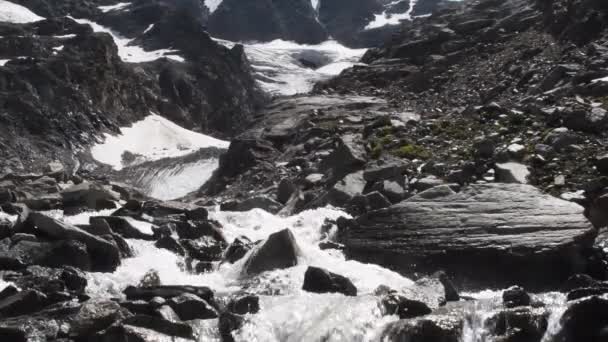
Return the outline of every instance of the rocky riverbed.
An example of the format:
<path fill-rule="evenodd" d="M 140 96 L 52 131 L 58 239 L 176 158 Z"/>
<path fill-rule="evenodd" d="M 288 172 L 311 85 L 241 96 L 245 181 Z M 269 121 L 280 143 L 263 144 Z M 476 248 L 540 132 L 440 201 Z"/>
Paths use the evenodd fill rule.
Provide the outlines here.
<path fill-rule="evenodd" d="M 0 0 L 0 287 L 0 340 L 13 342 L 228 341 L 596 342 L 608 340 L 608 234 L 608 6 L 600 0 L 329 1 L 216 1 L 140 0 L 120 3 L 108 0 Z"/>

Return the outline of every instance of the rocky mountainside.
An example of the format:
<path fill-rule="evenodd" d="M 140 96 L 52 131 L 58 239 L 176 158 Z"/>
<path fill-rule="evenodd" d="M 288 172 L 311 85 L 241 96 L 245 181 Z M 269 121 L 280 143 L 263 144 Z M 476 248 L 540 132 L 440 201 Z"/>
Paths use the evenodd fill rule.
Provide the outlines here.
<path fill-rule="evenodd" d="M 399 25 L 372 25 L 376 21 L 383 22 L 392 20 L 392 24 L 399 24 L 399 18 L 405 19 L 412 15 L 426 15 L 436 9 L 440 1 L 432 0 L 418 0 L 410 9 L 410 1 L 366 0 L 334 0 L 330 1 L 288 0 L 275 1 L 267 0 L 223 0 L 210 14 L 207 25 L 212 35 L 234 41 L 252 40 L 257 41 L 268 41 L 276 39 L 292 40 L 303 44 L 316 44 L 324 41 L 331 37 L 349 46 L 366 47 L 379 45 L 397 29 Z"/>
<path fill-rule="evenodd" d="M 0 341 L 80 342 L 149 341 L 231 341 L 604 342 L 608 334 L 608 5 L 602 0 L 329 1 L 136 0 L 122 3 L 108 0 L 0 0 L 0 311 Z M 314 44 L 333 37 L 351 46 L 370 46 L 359 64 L 315 85 L 311 93 L 269 98 L 258 86 L 283 69 L 266 67 L 263 76 L 251 67 L 243 46 L 233 42 L 219 42 L 211 36 L 239 40 L 289 39 Z M 328 56 L 308 47 L 289 52 L 291 64 L 300 52 L 312 60 Z M 263 56 L 264 44 L 249 48 Z M 416 18 L 399 23 L 404 13 Z"/>
<path fill-rule="evenodd" d="M 5 60 L 0 70 L 0 94 L 2 130 L 0 158 L 8 161 L 3 164 L 15 170 L 33 167 L 57 159 L 73 165 L 71 154 L 93 143 L 102 132 L 113 132 L 154 112 L 189 128 L 222 136 L 230 136 L 240 131 L 259 105 L 264 102 L 264 97 L 256 85 L 242 47 L 226 48 L 213 41 L 202 27 L 200 13 L 172 1 L 134 1 L 122 10 L 102 10 L 105 1 L 16 1 L 26 6 L 47 19 L 30 23 L 0 23 L 0 58 Z"/>

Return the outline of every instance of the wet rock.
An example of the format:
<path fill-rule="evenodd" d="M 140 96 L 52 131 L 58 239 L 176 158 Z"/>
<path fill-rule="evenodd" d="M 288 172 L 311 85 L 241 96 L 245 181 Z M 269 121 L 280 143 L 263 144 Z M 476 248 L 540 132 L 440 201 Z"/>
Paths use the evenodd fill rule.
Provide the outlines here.
<path fill-rule="evenodd" d="M 281 210 L 282 204 L 270 198 L 263 196 L 255 196 L 241 201 L 237 200 L 228 202 L 221 203 L 220 210 L 225 211 L 248 211 L 254 209 L 261 209 L 274 214 Z"/>
<path fill-rule="evenodd" d="M 292 196 L 292 195 L 298 191 L 298 188 L 291 180 L 287 179 L 282 179 L 279 184 L 277 190 L 277 201 L 282 204 L 286 204 Z"/>
<path fill-rule="evenodd" d="M 117 321 L 131 315 L 117 303 L 113 301 L 105 300 L 90 300 L 83 304 L 73 319 L 70 325 L 70 335 L 74 337 L 85 337 L 108 327 Z"/>
<path fill-rule="evenodd" d="M 172 237 L 168 236 L 164 236 L 159 239 L 155 244 L 156 248 L 166 249 L 176 254 L 183 256 L 186 254 L 185 250 L 178 241 L 177 241 Z"/>
<path fill-rule="evenodd" d="M 205 319 L 217 318 L 218 314 L 216 310 L 203 299 L 191 293 L 184 293 L 174 297 L 167 301 L 167 303 L 177 314 L 182 320 Z"/>
<path fill-rule="evenodd" d="M 405 341 L 428 342 L 460 342 L 462 333 L 462 323 L 461 319 L 453 315 L 447 314 L 438 314 L 436 315 L 428 315 L 417 318 L 400 320 L 395 322 L 389 323 L 382 331 L 380 340 L 385 341 Z"/>
<path fill-rule="evenodd" d="M 50 268 L 38 266 L 29 266 L 17 276 L 10 280 L 19 288 L 33 289 L 41 292 L 45 294 L 49 294 L 56 292 L 66 291 L 77 294 L 84 294 L 87 283 L 85 274 L 81 271 L 75 268 L 70 267 L 60 268 Z"/>
<path fill-rule="evenodd" d="M 40 292 L 35 290 L 25 290 L 0 300 L 0 317 L 9 317 L 29 314 L 40 310 L 48 304 L 49 304 L 47 296 Z"/>
<path fill-rule="evenodd" d="M 317 267 L 308 267 L 305 273 L 304 282 L 302 289 L 309 292 L 322 293 L 341 293 L 348 296 L 357 296 L 357 289 L 348 278 L 342 276 Z"/>
<path fill-rule="evenodd" d="M 109 242 L 99 237 L 90 234 L 78 228 L 51 218 L 39 213 L 34 212 L 29 215 L 27 220 L 40 231 L 51 238 L 62 240 L 69 240 L 71 239 L 79 241 L 85 244 L 91 256 L 92 265 L 92 269 L 96 271 L 114 271 L 120 263 L 120 254 L 118 248 Z"/>
<path fill-rule="evenodd" d="M 577 302 L 571 304 L 561 317 L 560 322 L 562 328 L 556 339 L 558 341 L 588 341 L 598 342 L 606 340 L 606 327 L 608 324 L 608 300 L 598 296 L 593 296 L 578 300 Z"/>
<path fill-rule="evenodd" d="M 228 312 L 224 312 L 220 314 L 218 325 L 219 323 L 219 328 L 221 339 L 222 337 L 222 342 L 235 342 L 234 338 L 232 335 L 232 331 L 240 329 L 244 322 L 244 318 L 238 315 Z"/>
<path fill-rule="evenodd" d="M 253 243 L 246 237 L 242 236 L 235 239 L 228 247 L 225 252 L 224 256 L 224 260 L 229 261 L 227 262 L 233 263 L 239 260 L 245 256 L 249 250 L 253 249 Z"/>
<path fill-rule="evenodd" d="M 253 251 L 245 262 L 243 268 L 244 274 L 256 274 L 267 271 L 292 267 L 297 264 L 297 258 L 300 253 L 300 250 L 290 229 L 286 229 L 272 234 L 262 243 L 255 247 Z"/>
<path fill-rule="evenodd" d="M 184 239 L 180 240 L 180 243 L 183 247 L 189 257 L 201 261 L 208 261 L 208 262 L 221 260 L 225 248 L 225 244 L 210 237 L 206 236 L 195 240 L 186 240 Z"/>
<path fill-rule="evenodd" d="M 187 222 L 177 222 L 175 227 L 178 235 L 180 239 L 190 239 L 192 240 L 202 238 L 212 238 L 216 240 L 221 242 L 225 242 L 225 238 L 219 224 L 213 221 L 189 221 Z"/>
<path fill-rule="evenodd" d="M 487 325 L 491 327 L 492 335 L 496 336 L 497 341 L 511 342 L 526 341 L 542 341 L 543 337 L 547 331 L 549 315 L 550 313 L 544 308 L 518 307 L 500 311 L 487 319 Z"/>
<path fill-rule="evenodd" d="M 381 304 L 386 314 L 391 315 L 398 315 L 400 319 L 412 318 L 429 314 L 433 311 L 424 303 L 419 301 L 407 299 L 407 298 L 396 293 L 390 293 L 381 298 Z"/>
<path fill-rule="evenodd" d="M 109 226 L 113 232 L 118 234 L 125 238 L 130 239 L 140 239 L 149 241 L 154 239 L 152 234 L 145 233 L 140 230 L 134 226 L 126 219 L 122 217 L 114 216 L 99 216 L 97 217 L 93 217 L 89 218 L 91 225 L 97 226 L 102 225 L 101 221 L 105 221 Z"/>
<path fill-rule="evenodd" d="M 214 295 L 212 290 L 208 287 L 190 286 L 175 286 L 163 285 L 165 286 L 143 287 L 128 286 L 123 292 L 129 300 L 150 300 L 156 297 L 164 298 L 167 299 L 179 296 L 186 293 L 193 294 L 204 300 L 208 303 L 214 303 Z"/>
<path fill-rule="evenodd" d="M 517 286 L 513 286 L 505 290 L 502 295 L 504 307 L 511 308 L 519 306 L 529 306 L 531 303 L 531 298 L 529 294 L 521 287 Z"/>
<path fill-rule="evenodd" d="M 377 191 L 373 191 L 365 195 L 365 197 L 369 206 L 371 210 L 375 210 L 388 207 L 392 204 L 391 203 L 384 195 Z"/>
<path fill-rule="evenodd" d="M 600 156 L 596 158 L 595 164 L 599 172 L 603 174 L 608 174 L 608 154 L 603 154 L 605 155 L 600 155 Z"/>
<path fill-rule="evenodd" d="M 149 315 L 143 315 L 139 314 L 128 317 L 123 320 L 120 324 L 148 329 L 168 336 L 189 339 L 193 339 L 194 337 L 193 329 L 190 325 L 183 323 L 169 320 L 162 317 L 158 317 Z"/>
<path fill-rule="evenodd" d="M 227 306 L 228 310 L 232 312 L 240 315 L 244 315 L 249 313 L 254 314 L 260 311 L 259 301 L 259 297 L 256 295 L 251 294 L 251 295 L 240 296 L 231 300 Z"/>
<path fill-rule="evenodd" d="M 161 284 L 160 276 L 156 270 L 152 269 L 145 273 L 143 277 L 141 279 L 138 285 L 138 287 L 149 287 L 160 286 Z"/>
<path fill-rule="evenodd" d="M 12 240 L 8 238 L 0 241 L 0 263 L 4 268 L 15 269 L 23 268 L 29 265 L 37 265 L 53 267 L 72 266 L 85 270 L 91 270 L 91 258 L 85 245 L 78 241 L 59 241 L 55 242 L 41 241 L 32 236 L 33 240 L 15 240 L 16 233 Z"/>
<path fill-rule="evenodd" d="M 86 182 L 73 186 L 62 191 L 61 194 L 64 206 L 69 207 L 84 207 L 95 210 L 110 209 L 116 208 L 116 205 L 112 202 L 120 200 L 120 195 L 99 185 Z"/>
<path fill-rule="evenodd" d="M 591 246 L 595 234 L 593 228 L 582 214 L 582 207 L 544 194 L 529 185 L 515 184 L 474 184 L 455 192 L 446 185 L 434 188 L 387 208 L 365 214 L 358 218 L 346 229 L 343 241 L 348 255 L 361 260 L 400 267 L 407 272 L 418 271 L 433 272 L 435 267 L 444 269 L 457 277 L 456 281 L 503 283 L 526 281 L 537 285 L 548 286 L 552 283 L 561 283 L 571 275 L 579 272 L 585 265 L 584 250 Z M 546 277 L 546 265 L 560 265 L 551 277 Z M 518 251 L 516 255 L 506 251 L 505 246 Z"/>

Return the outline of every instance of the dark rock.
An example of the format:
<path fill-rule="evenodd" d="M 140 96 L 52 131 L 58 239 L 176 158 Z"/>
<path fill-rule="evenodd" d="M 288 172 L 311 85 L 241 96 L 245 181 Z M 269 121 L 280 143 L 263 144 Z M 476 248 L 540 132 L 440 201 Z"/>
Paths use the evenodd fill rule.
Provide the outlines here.
<path fill-rule="evenodd" d="M 595 164 L 599 172 L 603 174 L 608 174 L 608 154 L 604 154 L 596 158 Z"/>
<path fill-rule="evenodd" d="M 322 293 L 341 293 L 348 296 L 357 296 L 357 289 L 348 278 L 342 276 L 317 267 L 308 267 L 305 274 L 304 283 L 302 289 L 309 292 Z"/>
<path fill-rule="evenodd" d="M 287 179 L 282 179 L 279 184 L 277 190 L 277 200 L 282 204 L 286 204 L 292 196 L 292 195 L 298 191 L 298 188 L 291 180 Z"/>
<path fill-rule="evenodd" d="M 457 275 L 457 281 L 494 284 L 523 281 L 542 286 L 563 282 L 572 274 L 579 273 L 585 264 L 584 249 L 591 247 L 595 232 L 582 214 L 582 208 L 575 204 L 546 195 L 531 186 L 516 184 L 475 184 L 462 189 L 457 194 L 446 185 L 431 189 L 391 207 L 368 213 L 356 219 L 350 228 L 346 229 L 344 241 L 347 254 L 357 259 L 400 267 L 407 272 L 413 271 L 432 272 L 436 266 Z M 548 265 L 560 265 L 549 279 L 543 271 Z M 518 250 L 517 255 L 505 250 L 507 244 L 509 251 Z"/>
<path fill-rule="evenodd" d="M 154 239 L 152 234 L 142 232 L 137 228 L 132 225 L 128 220 L 122 217 L 114 216 L 100 216 L 96 217 L 90 217 L 90 222 L 92 226 L 99 226 L 103 224 L 102 222 L 105 221 L 110 227 L 113 232 L 118 234 L 125 238 L 130 239 L 136 239 L 149 240 L 149 241 Z"/>
<path fill-rule="evenodd" d="M 282 204 L 270 198 L 263 196 L 255 196 L 241 201 L 237 200 L 222 203 L 219 210 L 226 211 L 248 211 L 254 209 L 261 209 L 274 214 L 281 210 Z"/>
<path fill-rule="evenodd" d="M 156 297 L 164 298 L 167 299 L 179 296 L 185 293 L 193 294 L 203 299 L 208 303 L 214 303 L 214 295 L 212 290 L 208 287 L 186 286 L 166 286 L 144 287 L 139 287 L 130 286 L 125 289 L 124 293 L 129 300 L 150 300 Z"/>
<path fill-rule="evenodd" d="M 212 238 L 221 242 L 225 242 L 225 238 L 221 230 L 221 226 L 219 224 L 212 221 L 190 221 L 186 222 L 178 222 L 176 225 L 176 230 L 178 235 L 180 239 L 198 239 L 203 237 Z"/>
<path fill-rule="evenodd" d="M 246 295 L 239 297 L 235 298 L 230 301 L 227 306 L 228 310 L 232 312 L 240 315 L 244 315 L 249 313 L 254 314 L 260 311 L 259 301 L 259 297 L 256 295 Z"/>
<path fill-rule="evenodd" d="M 547 331 L 549 315 L 550 313 L 544 308 L 517 307 L 500 311 L 487 319 L 487 325 L 491 327 L 493 335 L 500 341 L 510 342 L 525 341 L 542 341 L 543 337 Z"/>
<path fill-rule="evenodd" d="M 65 241 L 49 242 L 34 240 L 15 240 L 16 233 L 12 240 L 6 239 L 0 241 L 0 260 L 4 268 L 10 268 L 14 269 L 24 267 L 28 265 L 37 265 L 53 267 L 72 266 L 85 270 L 91 270 L 91 258 L 85 245 L 78 241 Z"/>
<path fill-rule="evenodd" d="M 84 182 L 73 186 L 62 191 L 61 194 L 64 206 L 69 207 L 84 207 L 95 210 L 110 209 L 117 207 L 111 202 L 120 200 L 120 196 L 116 193 L 101 186 L 93 183 Z"/>
<path fill-rule="evenodd" d="M 519 306 L 529 306 L 531 303 L 531 298 L 529 294 L 522 288 L 518 286 L 514 286 L 505 290 L 502 295 L 504 307 L 511 308 Z"/>
<path fill-rule="evenodd" d="M 328 202 L 334 206 L 343 207 L 346 203 L 350 201 L 356 196 L 362 194 L 365 188 L 366 182 L 363 177 L 363 172 L 359 171 L 345 176 L 343 179 L 339 180 L 329 192 L 328 195 L 329 199 Z"/>
<path fill-rule="evenodd" d="M 606 333 L 605 329 L 608 324 L 608 300 L 597 296 L 592 296 L 577 301 L 569 306 L 560 319 L 561 326 L 561 330 L 556 338 L 557 341 L 584 341 L 597 342 L 604 341 L 606 337 Z"/>
<path fill-rule="evenodd" d="M 47 296 L 40 292 L 35 290 L 25 290 L 0 300 L 0 317 L 9 317 L 29 314 L 40 310 L 48 304 L 49 304 Z"/>
<path fill-rule="evenodd" d="M 33 212 L 28 217 L 28 221 L 42 233 L 54 239 L 65 240 L 73 239 L 81 242 L 85 244 L 91 256 L 92 265 L 92 269 L 98 271 L 114 271 L 120 263 L 120 256 L 118 248 L 116 246 L 101 238 L 90 234 L 78 228 L 51 218 L 39 213 Z"/>
<path fill-rule="evenodd" d="M 402 177 L 404 173 L 408 170 L 409 165 L 406 163 L 391 163 L 389 164 L 380 166 L 365 170 L 363 175 L 365 180 L 369 182 L 373 182 L 387 180 L 396 179 L 394 178 Z"/>
<path fill-rule="evenodd" d="M 161 317 L 157 317 L 149 315 L 143 315 L 139 314 L 128 317 L 122 320 L 121 324 L 149 329 L 168 336 L 189 339 L 194 339 L 194 334 L 193 329 L 190 325 L 165 319 Z"/>
<path fill-rule="evenodd" d="M 428 315 L 421 317 L 410 319 L 405 319 L 390 323 L 383 328 L 380 340 L 385 341 L 405 341 L 428 342 L 460 342 L 462 334 L 462 322 L 459 318 L 449 314 L 439 315 Z"/>
<path fill-rule="evenodd" d="M 174 297 L 167 301 L 168 305 L 173 309 L 182 320 L 205 319 L 217 318 L 218 314 L 216 310 L 204 300 L 197 296 L 191 293 L 184 293 Z"/>
<path fill-rule="evenodd" d="M 90 300 L 84 303 L 75 316 L 74 316 L 70 325 L 70 335 L 73 337 L 87 337 L 92 334 L 108 327 L 115 322 L 128 316 L 130 314 L 116 302 L 107 300 Z"/>
<path fill-rule="evenodd" d="M 176 254 L 183 256 L 185 255 L 185 249 L 173 238 L 169 236 L 164 236 L 159 239 L 155 244 L 156 248 L 166 249 Z"/>
<path fill-rule="evenodd" d="M 381 304 L 386 314 L 391 315 L 398 315 L 400 319 L 412 318 L 429 314 L 433 311 L 424 303 L 416 300 L 411 300 L 395 293 L 391 293 L 384 296 L 381 300 Z"/>
<path fill-rule="evenodd" d="M 255 274 L 276 269 L 288 268 L 296 265 L 298 256 L 300 251 L 293 235 L 289 229 L 285 229 L 276 233 L 271 234 L 264 242 L 254 248 L 248 259 L 244 262 L 243 271 L 246 274 Z"/>
<path fill-rule="evenodd" d="M 239 260 L 245 256 L 249 250 L 253 248 L 252 242 L 246 237 L 242 236 L 237 238 L 229 245 L 224 254 L 224 259 L 229 262 L 233 263 Z"/>
<path fill-rule="evenodd" d="M 333 177 L 337 180 L 342 178 L 348 174 L 358 170 L 367 162 L 367 156 L 362 141 L 363 141 L 362 136 L 354 134 L 342 135 L 337 142 L 337 146 L 335 150 L 321 162 L 319 166 L 321 170 L 326 171 L 331 170 Z"/>
<path fill-rule="evenodd" d="M 160 277 L 157 271 L 153 270 L 151 270 L 147 272 L 142 277 L 138 285 L 138 287 L 151 287 L 160 286 L 161 282 Z"/>
<path fill-rule="evenodd" d="M 202 261 L 217 261 L 221 260 L 225 246 L 225 244 L 214 239 L 210 237 L 204 237 L 194 240 L 186 240 L 184 239 L 180 240 L 180 243 L 183 247 L 189 257 Z"/>
<path fill-rule="evenodd" d="M 238 315 L 228 312 L 222 312 L 219 317 L 219 330 L 222 342 L 235 342 L 234 338 L 232 335 L 232 331 L 240 329 L 244 322 L 244 318 Z"/>

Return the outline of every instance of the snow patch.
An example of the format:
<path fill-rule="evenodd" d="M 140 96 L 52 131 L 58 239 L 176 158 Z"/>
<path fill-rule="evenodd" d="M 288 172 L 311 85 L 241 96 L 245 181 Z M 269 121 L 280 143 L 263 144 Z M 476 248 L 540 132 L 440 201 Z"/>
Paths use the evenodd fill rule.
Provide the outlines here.
<path fill-rule="evenodd" d="M 143 34 L 145 34 L 154 28 L 155 24 L 150 24 L 143 32 Z"/>
<path fill-rule="evenodd" d="M 114 5 L 104 6 L 98 6 L 98 7 L 102 12 L 106 13 L 111 11 L 120 10 L 125 8 L 131 5 L 131 3 L 126 2 L 122 2 Z"/>
<path fill-rule="evenodd" d="M 104 142 L 94 146 L 91 150 L 92 157 L 103 163 L 110 165 L 117 170 L 121 170 L 124 166 L 122 158 L 124 152 L 129 152 L 143 157 L 144 161 L 150 161 L 170 157 L 176 157 L 185 155 L 207 147 L 228 148 L 229 142 L 224 141 L 185 129 L 158 115 L 153 114 L 133 124 L 132 127 L 122 128 L 120 135 L 114 136 L 106 133 Z"/>
<path fill-rule="evenodd" d="M 124 38 L 111 30 L 94 22 L 84 19 L 78 19 L 70 17 L 72 19 L 81 24 L 88 24 L 96 32 L 104 32 L 110 34 L 118 48 L 118 54 L 124 62 L 133 63 L 151 62 L 161 58 L 166 58 L 181 62 L 186 60 L 182 57 L 175 54 L 177 50 L 164 49 L 152 51 L 145 51 L 142 47 L 134 45 L 130 45 L 133 39 Z"/>
<path fill-rule="evenodd" d="M 54 38 L 61 39 L 67 39 L 76 37 L 76 34 L 69 34 L 65 35 L 60 35 L 54 36 Z"/>
<path fill-rule="evenodd" d="M 45 20 L 45 18 L 37 15 L 25 7 L 5 0 L 0 0 L 0 22 L 18 23 L 19 24 L 34 22 L 38 21 Z"/>
<path fill-rule="evenodd" d="M 5 66 L 6 64 L 7 63 L 11 60 L 9 59 L 0 59 L 0 66 Z"/>
<path fill-rule="evenodd" d="M 205 4 L 208 8 L 211 14 L 212 13 L 219 7 L 219 6 L 222 2 L 224 0 L 205 0 Z"/>

